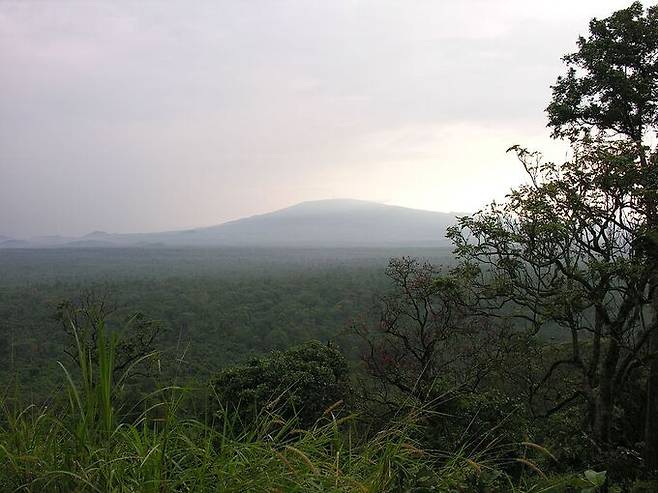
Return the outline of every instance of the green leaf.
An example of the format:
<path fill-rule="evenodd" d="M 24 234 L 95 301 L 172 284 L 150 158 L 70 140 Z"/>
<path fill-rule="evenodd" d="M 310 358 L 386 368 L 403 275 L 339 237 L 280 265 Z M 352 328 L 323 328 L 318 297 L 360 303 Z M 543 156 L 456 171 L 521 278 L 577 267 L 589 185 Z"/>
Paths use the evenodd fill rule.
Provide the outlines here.
<path fill-rule="evenodd" d="M 584 472 L 585 478 L 592 483 L 595 487 L 601 487 L 605 483 L 606 477 L 606 471 L 597 472 L 593 470 L 588 470 Z"/>

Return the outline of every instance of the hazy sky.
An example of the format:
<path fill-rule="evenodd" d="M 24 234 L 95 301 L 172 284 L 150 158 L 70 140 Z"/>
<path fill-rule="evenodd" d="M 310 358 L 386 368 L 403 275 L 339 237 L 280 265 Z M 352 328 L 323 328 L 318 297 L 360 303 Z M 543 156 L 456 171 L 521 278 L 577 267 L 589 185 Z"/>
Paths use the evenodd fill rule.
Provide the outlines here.
<path fill-rule="evenodd" d="M 350 197 L 442 211 L 470 211 L 499 196 L 522 178 L 518 165 L 504 150 L 515 143 L 543 149 L 558 158 L 565 150 L 549 140 L 544 111 L 550 96 L 550 85 L 563 70 L 559 57 L 574 49 L 578 34 L 586 32 L 588 20 L 627 6 L 630 1 L 597 0 L 559 1 L 520 0 L 280 1 L 271 0 L 199 1 L 0 1 L 0 233 L 18 237 L 40 234 L 82 234 L 98 229 L 114 232 L 154 231 L 208 225 L 313 199 Z"/>

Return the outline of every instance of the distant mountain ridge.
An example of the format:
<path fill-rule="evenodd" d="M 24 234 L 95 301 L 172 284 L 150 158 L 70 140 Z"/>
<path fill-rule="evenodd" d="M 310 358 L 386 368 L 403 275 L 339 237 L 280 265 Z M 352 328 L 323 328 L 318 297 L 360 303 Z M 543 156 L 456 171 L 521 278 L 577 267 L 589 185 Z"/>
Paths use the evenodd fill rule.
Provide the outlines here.
<path fill-rule="evenodd" d="M 240 246 L 297 247 L 347 247 L 440 246 L 448 243 L 445 237 L 446 228 L 455 223 L 457 214 L 422 210 L 352 199 L 330 199 L 304 202 L 277 211 L 252 216 L 209 227 L 153 233 L 118 234 L 96 231 L 78 238 L 53 236 L 35 238 L 21 242 L 21 247 L 101 247 L 154 246 Z M 17 239 L 5 242 L 0 241 L 0 248 L 15 246 Z"/>

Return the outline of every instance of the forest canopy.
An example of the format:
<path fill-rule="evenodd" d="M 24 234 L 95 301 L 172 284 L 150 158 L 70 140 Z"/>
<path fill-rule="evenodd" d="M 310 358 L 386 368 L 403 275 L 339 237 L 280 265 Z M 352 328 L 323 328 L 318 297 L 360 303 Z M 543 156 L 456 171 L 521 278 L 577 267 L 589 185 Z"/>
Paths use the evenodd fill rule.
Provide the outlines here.
<path fill-rule="evenodd" d="M 447 233 L 453 248 L 295 250 L 277 249 L 88 249 L 83 256 L 68 250 L 6 252 L 0 260 L 8 275 L 0 282 L 0 371 L 5 381 L 0 420 L 0 489 L 11 491 L 247 491 L 633 492 L 658 491 L 658 146 L 658 8 L 635 3 L 603 19 L 592 19 L 575 52 L 564 56 L 565 72 L 557 78 L 547 110 L 549 129 L 571 147 L 567 159 L 550 162 L 538 151 L 514 145 L 509 149 L 525 173 L 525 181 L 477 213 L 460 216 Z"/>

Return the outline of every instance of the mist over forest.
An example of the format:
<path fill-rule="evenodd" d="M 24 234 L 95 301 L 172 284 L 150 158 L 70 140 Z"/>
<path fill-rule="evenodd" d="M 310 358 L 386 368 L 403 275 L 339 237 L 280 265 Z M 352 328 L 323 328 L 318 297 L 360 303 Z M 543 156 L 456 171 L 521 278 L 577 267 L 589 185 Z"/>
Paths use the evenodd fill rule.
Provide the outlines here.
<path fill-rule="evenodd" d="M 240 492 L 641 493 L 658 491 L 658 4 L 615 0 L 529 4 L 521 1 L 407 2 L 146 2 L 0 2 L 0 302 L 0 492 Z"/>

